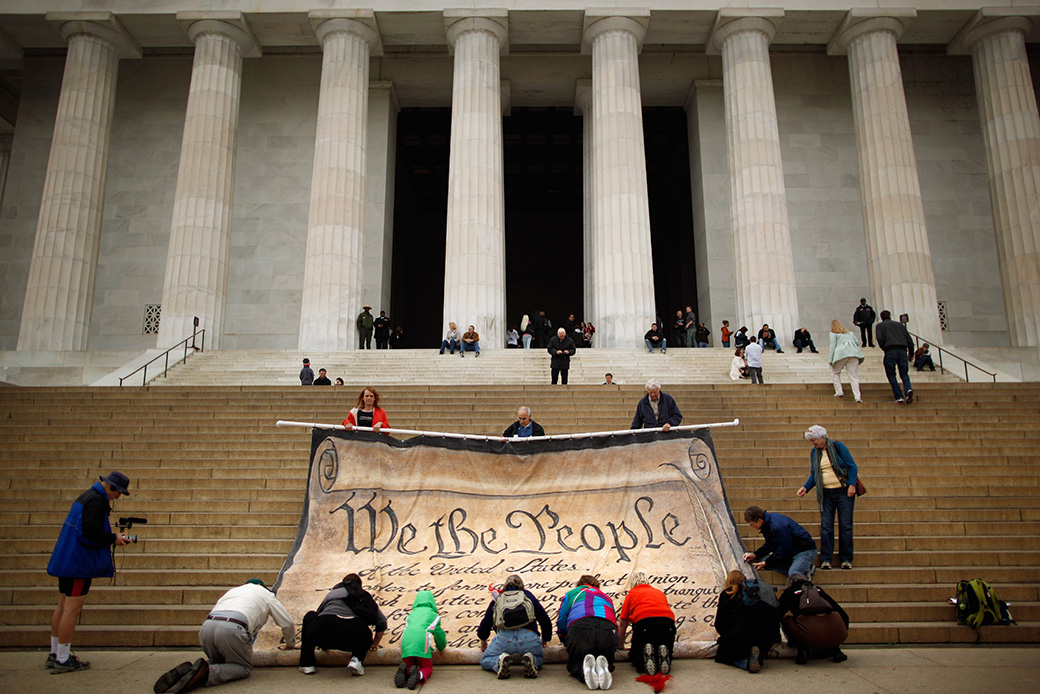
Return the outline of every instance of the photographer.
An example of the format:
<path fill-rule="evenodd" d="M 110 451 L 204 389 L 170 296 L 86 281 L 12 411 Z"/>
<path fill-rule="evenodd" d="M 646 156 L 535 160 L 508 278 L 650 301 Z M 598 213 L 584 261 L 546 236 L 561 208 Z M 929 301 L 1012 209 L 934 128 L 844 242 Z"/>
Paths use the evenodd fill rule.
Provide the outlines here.
<path fill-rule="evenodd" d="M 71 640 L 93 578 L 114 576 L 114 567 L 111 547 L 130 543 L 125 535 L 112 533 L 109 518 L 111 503 L 122 495 L 129 495 L 129 477 L 114 471 L 80 495 L 72 505 L 63 525 L 47 568 L 48 574 L 58 578 L 59 600 L 51 620 L 51 644 L 46 666 L 58 674 L 90 668 L 90 662 L 81 661 L 71 653 Z"/>

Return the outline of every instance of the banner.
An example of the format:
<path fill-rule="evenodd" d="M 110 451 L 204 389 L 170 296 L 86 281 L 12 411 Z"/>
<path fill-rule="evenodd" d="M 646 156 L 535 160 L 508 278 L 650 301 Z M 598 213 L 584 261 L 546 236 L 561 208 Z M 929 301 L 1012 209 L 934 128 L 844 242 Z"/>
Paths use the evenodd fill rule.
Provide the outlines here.
<path fill-rule="evenodd" d="M 477 628 L 491 599 L 488 585 L 500 585 L 510 573 L 517 573 L 555 621 L 560 600 L 582 574 L 595 574 L 620 613 L 629 575 L 638 569 L 667 594 L 677 620 L 677 657 L 705 656 L 714 644 L 713 620 L 718 594 L 729 570 L 743 567 L 743 550 L 720 477 L 709 430 L 518 442 L 421 436 L 402 441 L 382 434 L 313 429 L 308 489 L 298 535 L 275 586 L 279 598 L 298 623 L 346 573 L 358 573 L 390 622 L 379 653 L 370 654 L 370 663 L 395 663 L 399 657 L 400 636 L 417 590 L 433 590 L 448 639 L 448 650 L 437 658 L 452 662 L 479 662 Z M 290 661 L 295 655 L 276 651 L 281 632 L 269 622 L 255 644 L 259 660 Z M 555 634 L 546 659 L 566 659 Z"/>

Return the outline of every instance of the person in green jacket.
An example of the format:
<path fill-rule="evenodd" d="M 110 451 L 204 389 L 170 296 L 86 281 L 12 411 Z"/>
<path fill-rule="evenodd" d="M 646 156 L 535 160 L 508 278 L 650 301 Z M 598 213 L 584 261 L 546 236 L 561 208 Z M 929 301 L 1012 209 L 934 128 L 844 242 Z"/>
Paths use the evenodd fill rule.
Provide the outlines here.
<path fill-rule="evenodd" d="M 396 687 L 401 688 L 407 684 L 408 689 L 414 690 L 418 684 L 427 682 L 432 674 L 432 658 L 434 646 L 442 652 L 446 646 L 446 635 L 441 626 L 435 599 L 432 592 L 428 590 L 422 590 L 417 593 L 402 636 L 401 647 L 402 660 L 395 675 L 394 682 Z"/>

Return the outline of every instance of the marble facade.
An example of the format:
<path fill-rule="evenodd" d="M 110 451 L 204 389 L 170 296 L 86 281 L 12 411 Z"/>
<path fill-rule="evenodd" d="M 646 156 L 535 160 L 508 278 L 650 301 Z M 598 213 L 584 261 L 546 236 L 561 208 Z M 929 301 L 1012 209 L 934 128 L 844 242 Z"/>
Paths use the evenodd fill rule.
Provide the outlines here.
<path fill-rule="evenodd" d="M 1040 166 L 1040 124 L 1035 91 L 1040 4 L 1008 10 L 987 2 L 898 2 L 889 12 L 800 0 L 735 11 L 696 2 L 686 11 L 635 1 L 619 11 L 525 1 L 468 11 L 421 2 L 384 2 L 331 13 L 288 0 L 255 5 L 228 0 L 211 12 L 183 12 L 183 3 L 152 2 L 146 14 L 128 0 L 113 0 L 110 12 L 78 13 L 72 0 L 53 0 L 0 18 L 0 28 L 17 47 L 23 84 L 0 214 L 0 350 L 141 350 L 178 341 L 198 314 L 214 347 L 356 349 L 353 318 L 362 303 L 389 305 L 392 277 L 395 116 L 400 108 L 452 106 L 452 177 L 442 315 L 482 332 L 482 346 L 497 347 L 507 322 L 500 124 L 512 107 L 572 107 L 585 122 L 585 313 L 600 327 L 603 346 L 636 346 L 654 311 L 667 321 L 674 307 L 654 305 L 653 248 L 640 136 L 642 107 L 685 108 L 688 116 L 699 314 L 710 326 L 770 323 L 784 337 L 802 324 L 821 336 L 835 316 L 848 323 L 860 295 L 876 306 L 911 315 L 911 331 L 961 346 L 1040 346 Z M 143 308 L 162 304 L 161 335 L 141 334 Z M 72 78 L 97 96 L 68 104 Z M 83 35 L 109 57 L 86 57 Z M 949 326 L 940 330 L 936 302 L 944 302 Z M 91 122 L 94 132 L 73 127 L 77 119 Z"/>

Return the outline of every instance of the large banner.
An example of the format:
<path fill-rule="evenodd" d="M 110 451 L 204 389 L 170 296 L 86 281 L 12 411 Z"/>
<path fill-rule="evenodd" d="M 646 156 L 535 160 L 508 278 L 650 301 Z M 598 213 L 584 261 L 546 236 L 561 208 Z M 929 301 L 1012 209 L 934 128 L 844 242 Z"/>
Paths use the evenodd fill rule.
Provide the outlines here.
<path fill-rule="evenodd" d="M 501 584 L 509 573 L 518 573 L 554 619 L 563 595 L 583 573 L 596 575 L 620 612 L 629 575 L 638 569 L 668 595 L 678 625 L 676 656 L 706 656 L 716 637 L 712 624 L 718 593 L 729 570 L 743 567 L 742 548 L 718 471 L 717 460 L 709 430 L 518 442 L 421 436 L 403 441 L 381 434 L 313 429 L 308 491 L 297 538 L 280 574 L 276 593 L 298 623 L 346 573 L 357 573 L 390 620 L 382 651 L 369 657 L 373 663 L 394 663 L 399 657 L 399 640 L 416 590 L 433 590 L 448 638 L 448 649 L 441 657 L 450 662 L 478 662 L 480 651 L 476 630 L 491 599 L 488 586 Z M 257 655 L 261 661 L 289 661 L 296 656 L 275 650 L 281 633 L 269 623 L 257 640 Z M 566 659 L 555 635 L 547 659 Z"/>

